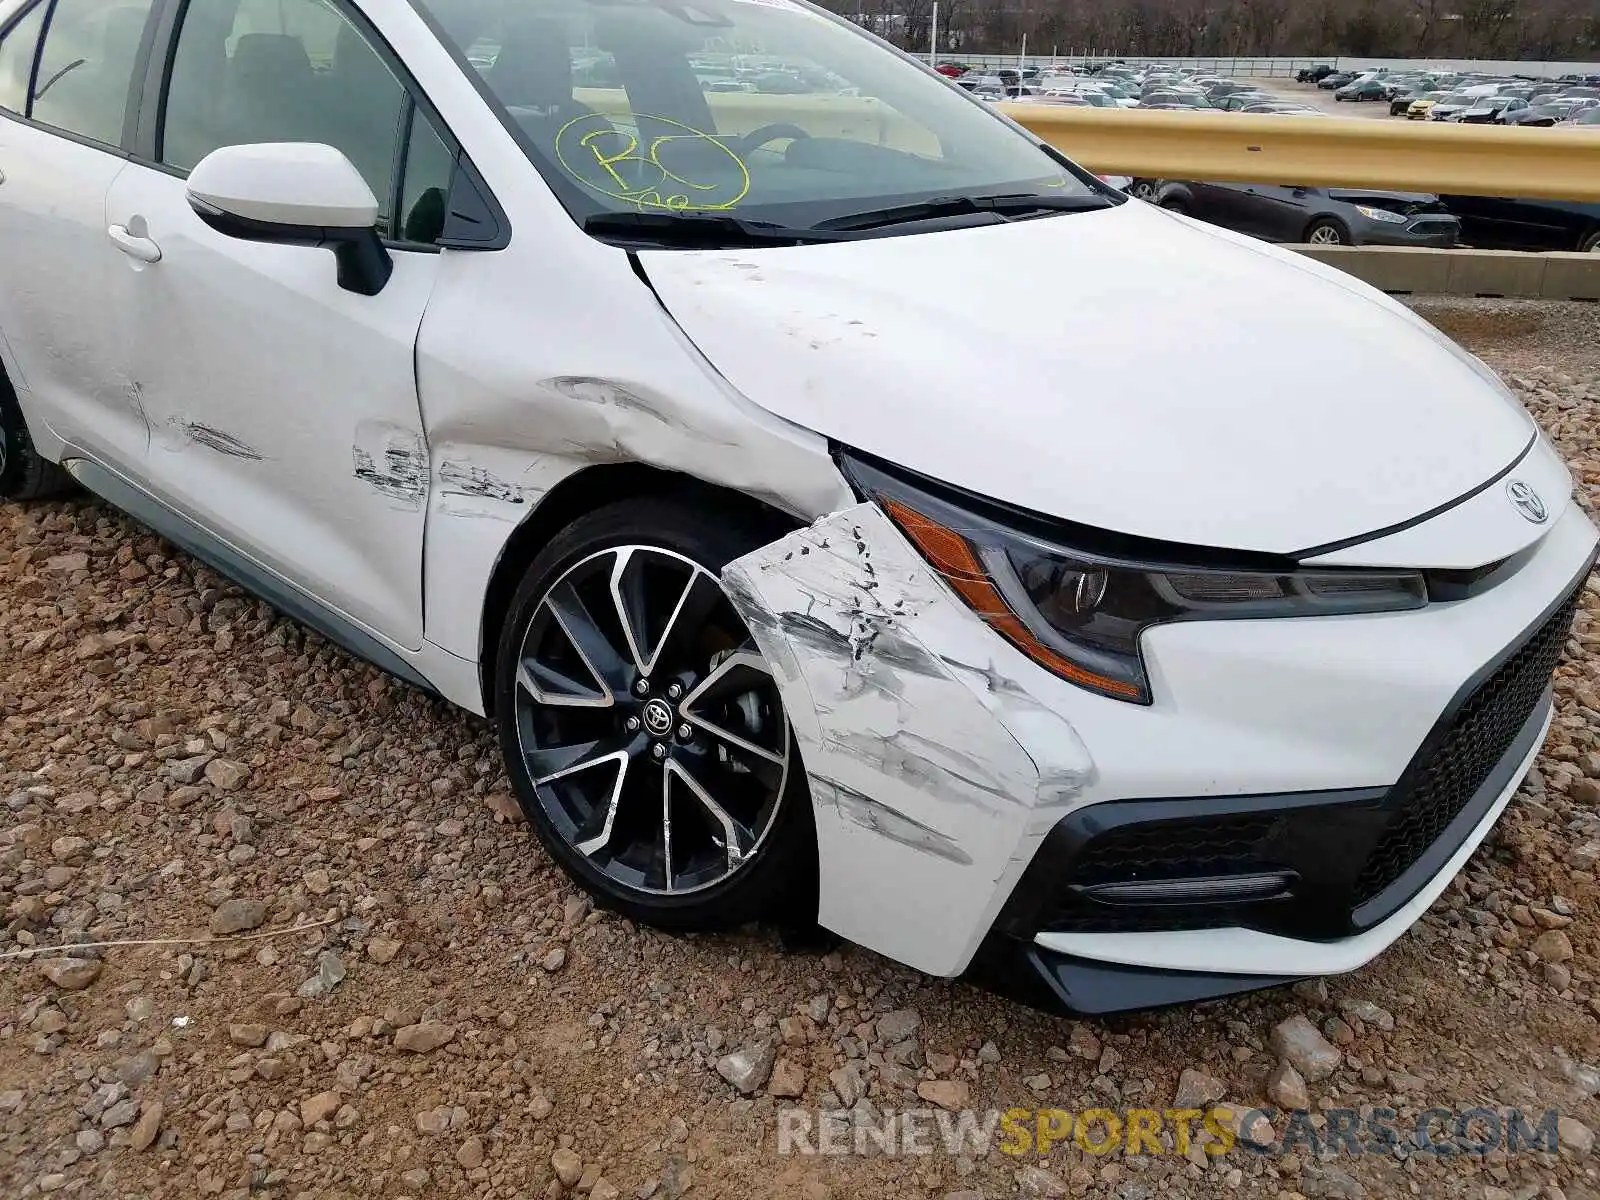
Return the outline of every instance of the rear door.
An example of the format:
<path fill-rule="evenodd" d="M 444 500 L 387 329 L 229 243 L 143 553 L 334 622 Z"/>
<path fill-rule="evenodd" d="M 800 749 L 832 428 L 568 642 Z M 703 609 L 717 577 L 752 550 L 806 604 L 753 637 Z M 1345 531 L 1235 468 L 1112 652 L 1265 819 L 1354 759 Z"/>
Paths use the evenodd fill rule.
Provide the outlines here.
<path fill-rule="evenodd" d="M 137 81 L 153 0 L 39 0 L 31 5 L 11 5 L 0 43 L 0 335 L 12 358 L 7 364 L 32 423 L 112 461 L 126 465 L 143 453 L 147 434 L 138 386 L 125 371 L 128 327 L 108 295 L 113 270 L 125 266 L 106 215 L 107 190 L 125 167 L 124 136 L 136 110 Z"/>
<path fill-rule="evenodd" d="M 1244 183 L 1209 184 L 1212 191 L 1212 202 L 1218 215 L 1215 219 L 1230 228 L 1264 238 L 1272 237 L 1272 204 L 1263 194 L 1275 190 L 1269 185 Z"/>
<path fill-rule="evenodd" d="M 1254 185 L 1251 201 L 1255 220 L 1260 236 L 1279 242 L 1301 242 L 1315 210 L 1326 198 L 1319 189 L 1277 185 Z"/>

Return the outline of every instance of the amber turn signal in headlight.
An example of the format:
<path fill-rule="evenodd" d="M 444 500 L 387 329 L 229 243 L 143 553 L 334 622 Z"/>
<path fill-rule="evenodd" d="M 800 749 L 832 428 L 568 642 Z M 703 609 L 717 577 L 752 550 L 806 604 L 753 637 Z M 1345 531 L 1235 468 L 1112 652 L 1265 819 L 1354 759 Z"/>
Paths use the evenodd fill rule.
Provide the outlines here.
<path fill-rule="evenodd" d="M 1218 551 L 1153 544 L 1120 535 L 1080 529 L 967 496 L 851 455 L 841 455 L 841 466 L 861 494 L 877 502 L 941 577 L 985 623 L 1040 665 L 1079 686 L 1114 699 L 1149 704 L 1153 699 L 1140 645 L 1142 631 L 1158 624 L 1179 621 L 1371 613 L 1417 608 L 1427 604 L 1427 590 L 1421 573 L 1390 570 L 1303 570 L 1291 561 L 1241 553 L 1222 564 Z M 1150 550 L 1150 559 L 1104 552 L 1107 544 Z M 1067 545 L 1069 537 L 1094 543 L 1095 551 Z"/>

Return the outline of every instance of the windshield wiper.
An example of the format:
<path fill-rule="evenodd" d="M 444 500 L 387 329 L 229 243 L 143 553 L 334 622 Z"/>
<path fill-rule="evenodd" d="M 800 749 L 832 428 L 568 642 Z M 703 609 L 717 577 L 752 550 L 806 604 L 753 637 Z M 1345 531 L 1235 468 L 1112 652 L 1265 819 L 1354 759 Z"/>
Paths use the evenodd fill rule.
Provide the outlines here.
<path fill-rule="evenodd" d="M 608 212 L 591 215 L 583 221 L 583 230 L 593 235 L 679 248 L 719 248 L 756 245 L 794 245 L 839 240 L 836 235 L 764 221 L 752 220 L 721 213 L 675 213 Z"/>
<path fill-rule="evenodd" d="M 988 196 L 955 195 L 935 198 L 925 201 L 865 211 L 823 221 L 815 227 L 820 230 L 852 231 L 983 213 L 994 213 L 1009 218 L 1048 213 L 1092 211 L 1112 207 L 1116 202 L 1107 197 L 1094 194 L 1076 196 L 1018 193 Z"/>

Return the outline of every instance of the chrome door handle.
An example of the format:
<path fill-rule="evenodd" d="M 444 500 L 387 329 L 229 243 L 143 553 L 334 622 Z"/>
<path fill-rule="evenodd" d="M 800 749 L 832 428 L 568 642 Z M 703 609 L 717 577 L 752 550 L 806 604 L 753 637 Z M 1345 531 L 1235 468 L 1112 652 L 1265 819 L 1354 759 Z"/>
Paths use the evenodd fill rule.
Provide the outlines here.
<path fill-rule="evenodd" d="M 162 256 L 159 246 L 151 238 L 138 236 L 130 232 L 126 226 L 119 224 L 112 224 L 107 231 L 108 237 L 117 248 L 132 258 L 145 263 L 155 263 L 160 261 Z"/>

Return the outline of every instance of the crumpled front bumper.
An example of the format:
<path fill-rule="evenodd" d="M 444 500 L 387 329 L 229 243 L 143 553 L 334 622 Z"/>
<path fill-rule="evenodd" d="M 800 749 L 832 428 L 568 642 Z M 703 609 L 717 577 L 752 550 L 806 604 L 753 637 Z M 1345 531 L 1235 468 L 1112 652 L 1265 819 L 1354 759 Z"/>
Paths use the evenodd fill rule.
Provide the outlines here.
<path fill-rule="evenodd" d="M 1019 657 L 949 592 L 877 507 L 866 503 L 833 514 L 727 566 L 723 585 L 774 669 L 812 787 L 820 862 L 820 924 L 933 975 L 960 973 L 1041 837 L 1081 795 L 1094 770 L 1088 751 L 1066 718 L 1028 692 L 1004 660 Z"/>
<path fill-rule="evenodd" d="M 775 671 L 812 787 L 819 853 L 819 922 L 844 937 L 929 973 L 955 977 L 971 967 L 1047 838 L 1069 816 L 1094 818 L 1093 806 L 1129 800 L 1218 802 L 1286 793 L 1386 791 L 1396 785 L 1435 725 L 1472 680 L 1540 622 L 1581 580 L 1595 546 L 1595 529 L 1577 507 L 1563 503 L 1515 573 L 1478 596 L 1411 612 L 1341 617 L 1182 623 L 1154 628 L 1144 638 L 1156 702 L 1142 707 L 1091 695 L 1043 669 L 990 630 L 935 574 L 877 506 L 863 502 L 728 564 L 723 584 Z M 1155 1003 L 1351 969 L 1377 954 L 1414 921 L 1493 825 L 1537 749 L 1535 738 L 1474 812 L 1480 816 L 1410 903 L 1352 936 L 1286 936 L 1284 931 L 1186 927 L 1064 934 L 1041 928 L 1021 949 L 1049 966 L 1080 963 L 1102 998 L 1117 992 L 1110 980 L 1186 970 L 1187 982 L 1126 990 L 1132 1003 Z"/>

